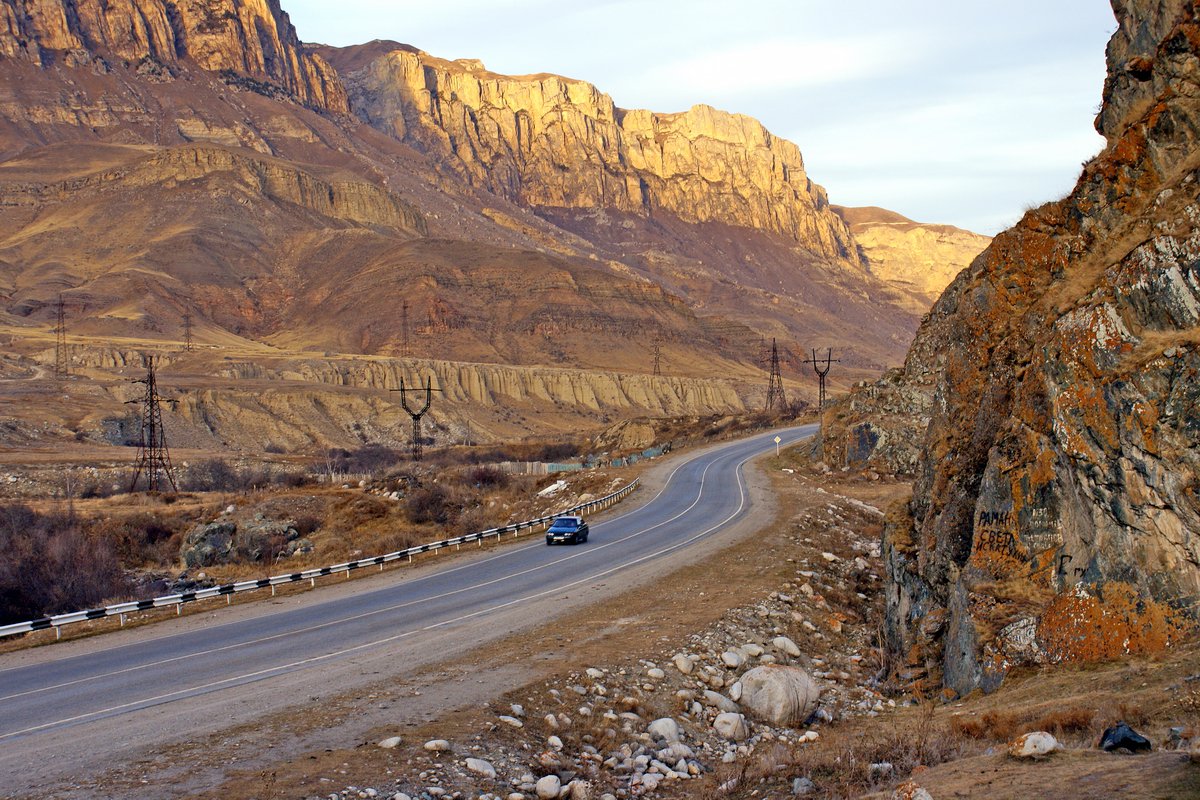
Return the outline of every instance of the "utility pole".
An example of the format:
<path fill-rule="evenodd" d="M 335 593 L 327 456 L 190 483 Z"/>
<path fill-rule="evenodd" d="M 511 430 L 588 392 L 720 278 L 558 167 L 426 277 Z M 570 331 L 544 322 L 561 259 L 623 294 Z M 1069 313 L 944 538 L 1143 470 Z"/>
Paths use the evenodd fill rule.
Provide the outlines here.
<path fill-rule="evenodd" d="M 661 342 L 655 341 L 653 345 L 653 370 L 652 374 L 655 376 L 662 376 L 661 362 L 662 358 L 661 347 Z"/>
<path fill-rule="evenodd" d="M 69 376 L 69 354 L 65 331 L 66 311 L 66 305 L 63 296 L 60 292 L 56 306 L 56 336 L 54 377 L 58 380 L 62 380 Z"/>
<path fill-rule="evenodd" d="M 779 355 L 776 340 L 772 338 L 770 361 L 770 374 L 767 392 L 766 411 L 777 409 L 781 411 L 786 410 L 786 399 L 783 387 Z"/>
<path fill-rule="evenodd" d="M 178 491 L 174 477 L 161 414 L 161 397 L 158 392 L 153 355 L 143 354 L 143 362 L 147 369 L 146 378 L 132 381 L 146 386 L 142 399 L 127 402 L 142 404 L 139 450 L 134 474 L 129 492 L 135 492 L 139 478 L 145 472 L 147 491 L 162 491 L 168 483 L 172 491 Z"/>
<path fill-rule="evenodd" d="M 422 418 L 429 411 L 432 401 L 432 393 L 442 389 L 432 389 L 432 377 L 427 377 L 425 389 L 425 403 L 420 409 L 415 411 L 409 407 L 403 378 L 401 377 L 399 383 L 399 388 L 391 390 L 400 392 L 401 406 L 412 419 L 412 438 L 411 451 L 413 461 L 420 461 L 423 455 L 422 438 Z M 418 389 L 406 391 L 421 391 Z"/>
<path fill-rule="evenodd" d="M 405 299 L 402 304 L 402 357 L 407 358 L 410 356 L 409 325 L 409 303 Z"/>
<path fill-rule="evenodd" d="M 189 352 L 193 351 L 192 322 L 192 316 L 190 312 L 185 312 L 183 316 L 184 340 L 184 351 Z"/>
<path fill-rule="evenodd" d="M 815 372 L 818 376 L 819 382 L 818 412 L 822 411 L 826 401 L 826 379 L 831 369 L 832 363 L 840 363 L 840 359 L 832 359 L 832 352 L 831 348 L 827 348 L 827 354 L 825 359 L 818 359 L 816 348 L 812 349 L 812 358 L 803 362 L 806 364 L 812 364 Z"/>

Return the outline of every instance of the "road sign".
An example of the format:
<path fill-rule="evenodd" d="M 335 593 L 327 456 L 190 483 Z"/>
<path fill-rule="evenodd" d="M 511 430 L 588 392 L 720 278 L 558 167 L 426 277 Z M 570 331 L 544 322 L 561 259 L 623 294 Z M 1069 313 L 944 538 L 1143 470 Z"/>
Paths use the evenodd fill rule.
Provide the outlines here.
<path fill-rule="evenodd" d="M 781 442 L 781 437 L 777 435 L 774 439 L 776 445 L 776 449 L 777 457 L 779 454 L 779 446 Z"/>

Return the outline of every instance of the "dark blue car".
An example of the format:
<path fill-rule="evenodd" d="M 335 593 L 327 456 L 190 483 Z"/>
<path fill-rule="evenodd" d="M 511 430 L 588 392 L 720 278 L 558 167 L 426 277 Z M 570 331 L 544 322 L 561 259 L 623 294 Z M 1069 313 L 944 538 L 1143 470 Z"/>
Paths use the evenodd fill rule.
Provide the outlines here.
<path fill-rule="evenodd" d="M 580 516 L 564 516 L 556 519 L 546 532 L 546 543 L 549 545 L 561 542 L 574 544 L 587 541 L 589 532 L 588 524 Z"/>

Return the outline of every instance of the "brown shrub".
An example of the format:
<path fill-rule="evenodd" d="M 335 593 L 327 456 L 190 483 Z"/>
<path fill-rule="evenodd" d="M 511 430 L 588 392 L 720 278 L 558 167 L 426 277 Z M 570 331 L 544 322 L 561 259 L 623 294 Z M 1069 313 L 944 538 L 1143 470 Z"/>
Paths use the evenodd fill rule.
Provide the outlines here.
<path fill-rule="evenodd" d="M 22 504 L 0 506 L 0 625 L 46 615 L 84 609 L 111 598 L 126 595 L 129 587 L 112 547 L 107 543 L 86 535 L 75 520 L 64 514 L 38 514 Z"/>

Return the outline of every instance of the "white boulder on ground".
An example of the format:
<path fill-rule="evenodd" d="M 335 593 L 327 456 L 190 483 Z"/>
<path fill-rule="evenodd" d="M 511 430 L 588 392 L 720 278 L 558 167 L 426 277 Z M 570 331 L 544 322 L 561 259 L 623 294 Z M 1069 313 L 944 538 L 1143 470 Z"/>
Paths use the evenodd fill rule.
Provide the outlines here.
<path fill-rule="evenodd" d="M 800 657 L 801 651 L 794 641 L 785 636 L 778 636 L 772 640 L 772 645 L 778 650 L 791 657 Z"/>
<path fill-rule="evenodd" d="M 655 720 L 647 727 L 647 733 L 656 740 L 660 740 L 670 743 L 679 742 L 682 734 L 678 724 L 673 718 L 666 717 Z"/>
<path fill-rule="evenodd" d="M 402 739 L 398 736 L 394 736 L 383 739 L 378 744 L 378 746 L 383 749 L 393 749 L 401 743 Z"/>
<path fill-rule="evenodd" d="M 740 703 L 758 718 L 776 725 L 790 726 L 800 724 L 811 714 L 820 698 L 820 689 L 807 672 L 797 667 L 772 664 L 753 668 L 740 677 L 742 685 Z"/>
<path fill-rule="evenodd" d="M 1036 731 L 1021 735 L 1009 745 L 1008 754 L 1015 758 L 1030 758 L 1035 759 L 1045 757 L 1064 748 L 1050 733 L 1042 731 Z"/>
<path fill-rule="evenodd" d="M 684 653 L 678 653 L 672 659 L 675 666 L 678 671 L 685 675 L 689 674 L 693 671 L 694 665 L 691 659 Z"/>
<path fill-rule="evenodd" d="M 745 656 L 741 653 L 735 650 L 729 650 L 722 654 L 721 659 L 724 665 L 732 669 L 736 669 L 742 666 L 745 662 Z"/>
<path fill-rule="evenodd" d="M 472 758 L 468 758 L 465 763 L 468 770 L 488 778 L 494 779 L 497 773 L 493 765 L 487 761 L 480 759 Z"/>
<path fill-rule="evenodd" d="M 725 712 L 717 715 L 713 723 L 714 730 L 723 738 L 729 741 L 739 742 L 749 738 L 749 727 L 745 718 L 741 714 Z"/>
<path fill-rule="evenodd" d="M 451 749 L 448 741 L 443 739 L 434 739 L 426 742 L 423 746 L 426 751 L 437 752 Z"/>
<path fill-rule="evenodd" d="M 536 782 L 535 787 L 535 791 L 538 797 L 542 800 L 557 800 L 561 790 L 561 782 L 558 776 L 552 774 L 543 777 Z"/>
<path fill-rule="evenodd" d="M 706 704 L 716 708 L 722 712 L 730 712 L 735 713 L 741 711 L 737 703 L 721 694 L 712 690 L 704 690 L 703 695 Z"/>

